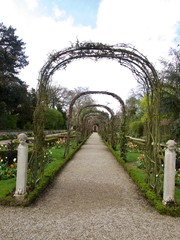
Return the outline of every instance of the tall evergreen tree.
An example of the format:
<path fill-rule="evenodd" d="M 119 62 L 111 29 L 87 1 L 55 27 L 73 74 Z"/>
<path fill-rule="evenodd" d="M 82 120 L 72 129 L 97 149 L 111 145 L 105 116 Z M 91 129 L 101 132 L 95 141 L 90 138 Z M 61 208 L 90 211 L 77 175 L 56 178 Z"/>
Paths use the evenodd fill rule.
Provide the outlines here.
<path fill-rule="evenodd" d="M 8 123 L 8 116 L 18 114 L 18 109 L 22 104 L 27 96 L 27 85 L 23 81 L 18 78 L 18 74 L 21 69 L 28 65 L 27 57 L 25 54 L 25 43 L 21 40 L 15 34 L 16 29 L 11 26 L 7 28 L 3 23 L 0 23 L 0 107 L 1 111 L 0 118 L 0 127 L 1 129 L 5 128 L 9 128 Z"/>
<path fill-rule="evenodd" d="M 0 23 L 0 72 L 1 80 L 6 81 L 6 82 L 11 80 L 18 81 L 20 80 L 15 76 L 19 73 L 20 69 L 24 68 L 28 64 L 27 57 L 25 54 L 25 43 L 17 36 L 15 34 L 16 29 L 12 28 L 11 26 L 7 28 L 7 27 L 2 24 L 4 23 Z"/>

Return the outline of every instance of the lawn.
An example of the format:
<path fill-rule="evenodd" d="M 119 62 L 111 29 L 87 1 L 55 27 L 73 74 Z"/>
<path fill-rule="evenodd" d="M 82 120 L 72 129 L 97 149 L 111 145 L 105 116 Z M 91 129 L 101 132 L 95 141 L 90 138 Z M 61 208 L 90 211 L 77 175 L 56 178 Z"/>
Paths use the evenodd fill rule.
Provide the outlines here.
<path fill-rule="evenodd" d="M 127 152 L 126 156 L 127 158 L 127 162 L 129 163 L 133 162 L 136 163 L 140 154 L 139 152 Z"/>
<path fill-rule="evenodd" d="M 2 180 L 0 182 L 0 197 L 7 197 L 5 196 L 10 195 L 15 188 L 16 184 L 16 179 L 14 178 L 10 178 L 12 179 Z"/>
<path fill-rule="evenodd" d="M 175 191 L 175 199 L 178 204 L 180 204 L 180 188 L 177 188 L 176 186 Z"/>
<path fill-rule="evenodd" d="M 127 159 L 127 165 L 128 165 L 135 170 L 135 173 L 140 182 L 144 181 L 145 183 L 145 171 L 144 173 L 143 169 L 138 168 L 137 165 L 138 158 L 140 155 L 140 153 L 138 152 L 133 152 L 131 151 L 126 153 L 128 154 L 126 155 Z M 180 188 L 175 187 L 175 199 L 177 204 L 180 204 Z"/>

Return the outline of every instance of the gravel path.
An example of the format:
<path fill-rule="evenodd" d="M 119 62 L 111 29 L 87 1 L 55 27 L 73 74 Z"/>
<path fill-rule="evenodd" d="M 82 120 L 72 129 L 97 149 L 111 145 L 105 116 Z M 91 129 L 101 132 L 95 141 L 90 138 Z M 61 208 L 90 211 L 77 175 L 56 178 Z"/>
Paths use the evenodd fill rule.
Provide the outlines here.
<path fill-rule="evenodd" d="M 25 208 L 0 206 L 0 239 L 27 240 L 87 240 L 147 240 L 173 240 L 180 239 L 180 219 L 160 215 L 151 207 L 147 204 L 146 200 L 142 197 L 137 188 L 122 167 L 120 166 L 96 133 L 93 133 L 86 143 L 77 153 L 55 180 L 54 182 L 40 198 L 35 204 Z"/>

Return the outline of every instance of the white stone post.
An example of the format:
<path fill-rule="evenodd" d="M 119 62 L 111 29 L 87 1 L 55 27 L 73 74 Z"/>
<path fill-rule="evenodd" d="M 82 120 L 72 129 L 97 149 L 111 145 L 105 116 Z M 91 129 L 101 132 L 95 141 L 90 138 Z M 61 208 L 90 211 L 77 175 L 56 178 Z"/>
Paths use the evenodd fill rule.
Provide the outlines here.
<path fill-rule="evenodd" d="M 166 205 L 169 203 L 171 203 L 175 202 L 174 195 L 175 197 L 175 177 L 176 159 L 176 155 L 175 148 L 176 142 L 173 140 L 168 140 L 166 144 L 167 144 L 167 149 L 165 150 L 164 167 L 164 177 L 163 196 L 163 204 Z"/>
<path fill-rule="evenodd" d="M 17 200 L 23 200 L 25 197 L 27 193 L 26 191 L 27 177 L 28 156 L 28 145 L 26 142 L 27 138 L 26 134 L 22 133 L 18 135 L 18 139 L 20 143 L 18 147 L 17 158 L 17 171 L 16 186 L 16 190 L 14 196 Z"/>

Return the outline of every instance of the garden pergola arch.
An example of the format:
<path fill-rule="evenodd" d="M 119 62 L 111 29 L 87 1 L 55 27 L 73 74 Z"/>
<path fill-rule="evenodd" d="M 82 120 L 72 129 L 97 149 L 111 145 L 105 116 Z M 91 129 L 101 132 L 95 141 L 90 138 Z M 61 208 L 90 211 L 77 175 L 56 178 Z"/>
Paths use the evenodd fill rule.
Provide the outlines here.
<path fill-rule="evenodd" d="M 122 114 L 125 115 L 126 113 L 125 106 L 124 102 L 121 97 L 114 93 L 107 91 L 86 91 L 82 92 L 76 95 L 72 100 L 69 107 L 68 116 L 71 121 L 72 115 L 73 107 L 77 99 L 85 95 L 94 94 L 100 94 L 112 96 L 114 98 L 119 102 L 122 108 Z"/>
<path fill-rule="evenodd" d="M 89 115 L 91 116 L 87 116 L 84 120 L 84 122 L 87 121 L 88 123 L 89 124 L 93 126 L 94 125 L 96 125 L 98 127 L 100 134 L 102 130 L 103 132 L 105 127 L 104 126 L 106 123 L 104 118 L 103 117 L 103 116 L 98 115 L 100 116 Z"/>
<path fill-rule="evenodd" d="M 77 118 L 78 119 L 77 124 L 76 135 L 78 135 L 78 131 L 80 130 L 81 123 L 80 125 L 80 116 L 83 111 L 88 108 L 98 107 L 103 108 L 107 110 L 111 116 L 111 139 L 110 143 L 111 141 L 111 145 L 114 149 L 115 145 L 114 147 L 115 143 L 114 134 L 113 128 L 114 130 L 114 114 L 113 110 L 109 107 L 102 104 L 88 104 L 90 105 L 86 105 L 81 108 L 78 113 Z M 78 138 L 77 141 L 78 143 Z"/>
<path fill-rule="evenodd" d="M 108 129 L 108 125 L 107 127 L 109 119 L 108 120 L 104 113 L 100 111 L 96 111 L 98 112 L 92 112 L 85 115 L 83 121 L 83 128 L 84 128 L 83 130 L 85 138 L 87 138 L 88 137 L 91 132 L 92 134 L 92 124 L 94 124 L 94 122 L 98 123 L 100 129 L 100 133 L 103 138 L 107 137 Z M 87 127 L 86 125 L 91 125 L 91 127 Z"/>
<path fill-rule="evenodd" d="M 122 158 L 126 159 L 125 152 L 126 152 L 125 148 L 126 140 L 126 113 L 125 106 L 124 102 L 121 97 L 114 93 L 106 91 L 86 91 L 78 94 L 73 98 L 70 104 L 68 114 L 68 122 L 67 129 L 68 133 L 67 134 L 67 146 L 64 154 L 65 156 L 67 155 L 69 151 L 70 137 L 70 133 L 72 117 L 73 107 L 76 101 L 81 97 L 85 95 L 92 94 L 100 94 L 112 96 L 114 98 L 119 102 L 122 109 L 122 114 L 120 132 L 120 154 Z"/>
<path fill-rule="evenodd" d="M 96 111 L 89 112 L 84 115 L 82 120 L 82 124 L 84 129 L 83 130 L 84 133 L 85 131 L 89 133 L 90 132 L 92 132 L 92 128 L 89 128 L 89 126 L 86 127 L 85 124 L 86 120 L 90 117 L 92 120 L 93 118 L 96 119 L 100 117 L 102 120 L 103 118 L 103 122 L 107 122 L 108 125 L 109 121 L 109 117 L 108 119 L 106 113 L 99 110 L 94 110 Z M 88 135 L 84 136 L 87 137 L 87 136 Z"/>
<path fill-rule="evenodd" d="M 49 55 L 48 59 L 40 71 L 38 79 L 37 100 L 37 104 L 34 113 L 34 150 L 35 162 L 38 159 L 43 159 L 44 151 L 43 153 L 44 139 L 44 108 L 47 103 L 47 91 L 52 80 L 52 76 L 57 70 L 61 70 L 66 68 L 68 64 L 75 60 L 88 58 L 93 60 L 106 59 L 116 60 L 120 65 L 130 69 L 137 81 L 143 88 L 147 98 L 146 138 L 146 150 L 148 170 L 148 181 L 156 191 L 157 182 L 161 164 L 161 160 L 159 156 L 160 147 L 159 142 L 159 118 L 160 84 L 156 70 L 146 57 L 132 46 L 127 44 L 123 44 L 109 45 L 100 43 L 88 42 L 82 42 L 77 41 L 75 44 L 71 44 L 71 46 L 60 51 L 54 52 Z M 42 162 L 34 165 L 43 165 L 43 160 L 39 160 Z"/>
<path fill-rule="evenodd" d="M 112 109 L 109 107 L 105 105 L 101 104 L 89 104 L 84 106 L 79 110 L 78 114 L 77 119 L 78 117 L 78 124 L 79 122 L 80 115 L 83 110 L 87 108 L 99 107 L 104 108 L 110 113 L 112 119 L 114 117 L 114 113 Z"/>

